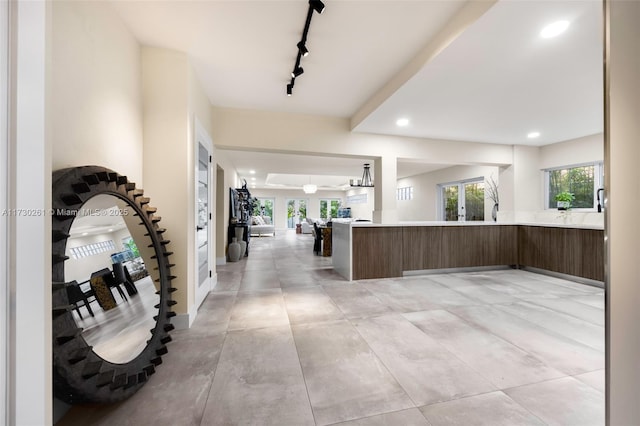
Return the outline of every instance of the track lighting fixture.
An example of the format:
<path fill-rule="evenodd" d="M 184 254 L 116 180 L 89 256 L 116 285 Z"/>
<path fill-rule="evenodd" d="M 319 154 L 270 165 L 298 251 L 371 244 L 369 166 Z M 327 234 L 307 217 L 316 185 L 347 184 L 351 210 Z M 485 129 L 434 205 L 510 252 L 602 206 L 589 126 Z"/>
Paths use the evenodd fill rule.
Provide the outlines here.
<path fill-rule="evenodd" d="M 306 45 L 308 32 L 309 30 L 311 21 L 314 11 L 320 14 L 324 11 L 325 7 L 324 3 L 319 0 L 309 0 L 309 7 L 306 18 L 301 40 L 297 44 L 298 50 L 294 67 L 291 73 L 291 79 L 287 86 L 287 96 L 291 96 L 292 94 L 295 79 L 301 75 L 304 71 L 300 64 L 302 57 L 306 57 L 309 53 Z"/>
<path fill-rule="evenodd" d="M 309 3 L 310 5 L 317 13 L 322 14 L 324 10 L 325 6 L 323 2 L 319 0 L 310 0 Z"/>
<path fill-rule="evenodd" d="M 295 70 L 291 73 L 291 77 L 294 78 L 298 77 L 299 76 L 304 73 L 304 71 L 302 67 L 299 66 L 294 69 Z"/>
<path fill-rule="evenodd" d="M 306 57 L 309 53 L 309 52 L 305 45 L 301 40 L 297 45 L 297 46 L 303 57 Z"/>

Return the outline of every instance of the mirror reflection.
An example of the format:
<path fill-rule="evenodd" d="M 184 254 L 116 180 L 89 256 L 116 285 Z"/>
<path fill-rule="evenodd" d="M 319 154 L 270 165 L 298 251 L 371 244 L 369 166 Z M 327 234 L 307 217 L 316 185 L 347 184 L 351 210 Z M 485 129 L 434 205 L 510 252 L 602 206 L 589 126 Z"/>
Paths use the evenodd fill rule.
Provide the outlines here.
<path fill-rule="evenodd" d="M 70 303 L 73 307 L 73 315 L 78 327 L 83 328 L 82 336 L 98 355 L 111 363 L 125 363 L 133 359 L 143 350 L 151 336 L 150 330 L 154 328 L 159 296 L 155 294 L 157 289 L 152 276 L 157 263 L 152 259 L 153 249 L 146 247 L 151 244 L 151 239 L 144 235 L 147 231 L 126 201 L 112 195 L 100 194 L 88 200 L 78 212 L 71 227 L 66 249 L 65 278 Z"/>

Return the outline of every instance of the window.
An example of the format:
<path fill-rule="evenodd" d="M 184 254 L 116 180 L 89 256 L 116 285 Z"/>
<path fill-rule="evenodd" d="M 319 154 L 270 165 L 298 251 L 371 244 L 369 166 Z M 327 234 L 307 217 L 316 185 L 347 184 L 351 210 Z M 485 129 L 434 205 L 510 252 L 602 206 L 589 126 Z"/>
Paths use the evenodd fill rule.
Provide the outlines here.
<path fill-rule="evenodd" d="M 275 203 L 275 199 L 271 198 L 265 198 L 263 199 L 258 199 L 259 208 L 258 211 L 254 211 L 253 215 L 259 215 L 269 217 L 274 220 L 273 212 Z"/>
<path fill-rule="evenodd" d="M 320 199 L 320 218 L 326 219 L 330 216 L 332 218 L 338 218 L 338 211 L 341 201 L 340 199 Z"/>
<path fill-rule="evenodd" d="M 397 188 L 397 200 L 400 201 L 412 200 L 413 198 L 413 187 L 404 187 L 402 188 Z"/>
<path fill-rule="evenodd" d="M 439 185 L 440 198 L 439 203 L 440 207 L 438 216 L 439 220 L 450 221 L 484 221 L 484 201 L 485 197 L 484 190 L 485 184 L 483 178 L 470 180 L 461 181 L 444 184 Z"/>
<path fill-rule="evenodd" d="M 594 209 L 597 204 L 596 199 L 597 195 L 596 191 L 603 186 L 604 176 L 603 163 L 593 163 L 591 164 L 572 166 L 566 166 L 561 168 L 549 169 L 545 170 L 546 188 L 546 208 L 556 208 L 557 204 L 555 198 L 557 194 L 564 191 L 573 193 L 575 198 L 572 204 L 572 208 L 577 209 Z"/>

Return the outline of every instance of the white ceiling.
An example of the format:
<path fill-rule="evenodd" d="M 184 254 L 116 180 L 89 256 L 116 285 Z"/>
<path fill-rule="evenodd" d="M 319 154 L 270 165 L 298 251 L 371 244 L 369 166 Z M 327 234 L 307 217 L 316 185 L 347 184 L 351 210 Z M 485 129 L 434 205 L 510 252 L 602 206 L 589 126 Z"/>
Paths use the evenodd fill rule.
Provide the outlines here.
<path fill-rule="evenodd" d="M 323 0 L 327 7 L 322 15 L 313 14 L 307 45 L 311 53 L 301 61 L 306 72 L 296 80 L 293 97 L 286 97 L 286 85 L 296 57 L 296 44 L 300 39 L 308 6 L 305 0 L 221 1 L 217 0 L 116 1 L 112 4 L 141 44 L 187 51 L 212 105 L 216 106 L 358 118 L 354 131 L 493 143 L 542 145 L 602 132 L 602 6 L 600 0 L 503 0 L 496 3 L 443 50 L 387 96 L 384 88 L 408 72 L 410 62 L 443 33 L 453 17 L 466 6 L 464 1 L 448 0 L 373 1 L 355 0 Z M 255 181 L 261 183 L 268 173 L 310 175 L 360 176 L 364 159 L 340 159 L 316 157 L 307 161 L 296 156 L 237 153 L 227 151 L 242 177 L 250 167 L 264 167 Z M 572 22 L 567 32 L 554 39 L 541 39 L 538 35 L 543 26 L 562 18 Z M 399 173 L 405 176 L 443 167 L 405 162 L 398 165 Z M 398 117 L 409 117 L 410 125 L 400 128 L 394 124 Z M 542 134 L 537 140 L 527 140 L 526 134 L 535 130 Z M 370 114 L 362 114 L 377 96 Z"/>

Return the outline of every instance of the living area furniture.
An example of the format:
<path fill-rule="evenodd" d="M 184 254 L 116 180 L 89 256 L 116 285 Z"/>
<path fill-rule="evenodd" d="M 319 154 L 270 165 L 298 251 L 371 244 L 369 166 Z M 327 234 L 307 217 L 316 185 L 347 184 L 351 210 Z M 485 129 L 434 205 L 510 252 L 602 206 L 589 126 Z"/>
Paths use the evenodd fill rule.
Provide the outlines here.
<path fill-rule="evenodd" d="M 314 245 L 313 250 L 314 254 L 319 255 L 321 250 L 322 238 L 322 234 L 320 230 L 320 229 L 316 223 L 313 224 L 314 232 Z"/>
<path fill-rule="evenodd" d="M 94 318 L 94 314 L 91 308 L 89 298 L 94 296 L 93 292 L 84 293 L 77 282 L 74 280 L 65 284 L 65 285 L 69 302 L 73 307 L 73 309 L 77 312 L 81 319 L 83 319 L 82 315 L 79 308 L 81 307 L 85 307 L 90 315 Z"/>
<path fill-rule="evenodd" d="M 275 236 L 275 227 L 272 222 L 270 217 L 266 216 L 252 216 L 252 223 L 250 229 L 251 235 L 256 235 L 260 237 L 263 235 L 267 235 L 269 234 Z"/>

